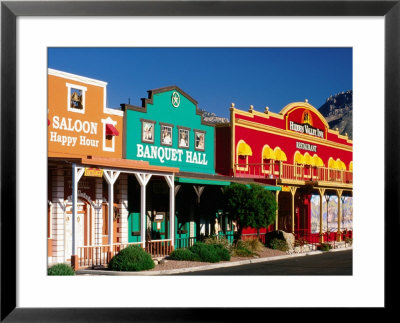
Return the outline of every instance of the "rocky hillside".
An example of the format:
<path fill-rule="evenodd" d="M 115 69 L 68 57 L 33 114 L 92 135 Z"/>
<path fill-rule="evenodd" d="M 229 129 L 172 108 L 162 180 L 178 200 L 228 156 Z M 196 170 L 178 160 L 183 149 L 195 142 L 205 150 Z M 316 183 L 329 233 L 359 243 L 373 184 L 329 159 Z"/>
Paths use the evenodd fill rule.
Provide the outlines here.
<path fill-rule="evenodd" d="M 339 129 L 340 134 L 345 135 L 346 132 L 351 140 L 352 138 L 352 94 L 353 94 L 352 90 L 348 90 L 348 91 L 335 94 L 330 96 L 322 106 L 318 109 L 321 114 L 325 117 L 331 129 Z"/>
<path fill-rule="evenodd" d="M 229 121 L 227 118 L 219 117 L 214 113 L 209 112 L 200 109 L 201 113 L 202 111 L 203 120 L 209 123 L 217 124 L 218 123 L 228 123 Z"/>

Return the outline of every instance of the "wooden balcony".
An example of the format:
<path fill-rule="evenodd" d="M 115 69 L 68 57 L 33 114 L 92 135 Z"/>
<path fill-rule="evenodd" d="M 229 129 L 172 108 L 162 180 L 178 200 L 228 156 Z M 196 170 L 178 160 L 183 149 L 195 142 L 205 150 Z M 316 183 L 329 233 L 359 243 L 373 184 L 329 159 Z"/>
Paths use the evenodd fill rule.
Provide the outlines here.
<path fill-rule="evenodd" d="M 258 164 L 234 164 L 234 173 L 236 177 L 255 178 L 275 179 L 283 183 L 287 181 L 294 182 L 309 182 L 333 184 L 353 185 L 353 173 L 349 171 L 335 169 L 323 167 L 316 167 L 308 165 L 291 164 L 283 163 L 262 163 Z"/>

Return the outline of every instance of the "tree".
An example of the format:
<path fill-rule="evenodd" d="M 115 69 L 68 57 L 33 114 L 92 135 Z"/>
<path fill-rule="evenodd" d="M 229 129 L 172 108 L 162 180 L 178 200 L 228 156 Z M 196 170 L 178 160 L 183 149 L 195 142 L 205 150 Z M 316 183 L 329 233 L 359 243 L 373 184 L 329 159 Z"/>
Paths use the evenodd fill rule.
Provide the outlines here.
<path fill-rule="evenodd" d="M 252 184 L 248 185 L 233 183 L 224 189 L 225 206 L 232 219 L 237 221 L 238 229 L 238 236 L 237 238 L 241 236 L 243 228 L 249 226 L 258 229 L 267 227 L 274 222 L 277 206 L 275 198 L 273 194 L 260 185 Z"/>

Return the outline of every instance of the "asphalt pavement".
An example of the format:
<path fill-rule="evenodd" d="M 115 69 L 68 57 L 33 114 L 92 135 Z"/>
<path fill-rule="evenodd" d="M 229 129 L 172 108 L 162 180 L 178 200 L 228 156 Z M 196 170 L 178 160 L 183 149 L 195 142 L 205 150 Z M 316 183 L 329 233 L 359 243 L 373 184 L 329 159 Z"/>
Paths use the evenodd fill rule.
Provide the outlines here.
<path fill-rule="evenodd" d="M 300 276 L 305 275 L 332 275 L 336 276 L 347 275 L 352 275 L 352 249 L 348 250 L 342 250 L 335 252 L 311 253 L 301 256 L 271 261 L 266 261 L 241 265 L 204 270 L 198 270 L 194 272 L 188 272 L 173 274 L 176 275 L 210 275 L 214 276 L 221 275 L 227 276 L 232 275 L 240 276 L 245 275 L 277 275 L 281 276 L 292 275 Z"/>
<path fill-rule="evenodd" d="M 352 275 L 352 247 L 329 250 L 329 252 L 317 251 L 313 251 L 305 253 L 291 254 L 281 256 L 253 259 L 234 262 L 219 263 L 195 267 L 184 268 L 162 271 L 119 272 L 104 270 L 79 270 L 76 274 L 85 275 L 115 275 L 122 276 L 133 275 L 137 276 L 150 275 L 281 275 Z"/>

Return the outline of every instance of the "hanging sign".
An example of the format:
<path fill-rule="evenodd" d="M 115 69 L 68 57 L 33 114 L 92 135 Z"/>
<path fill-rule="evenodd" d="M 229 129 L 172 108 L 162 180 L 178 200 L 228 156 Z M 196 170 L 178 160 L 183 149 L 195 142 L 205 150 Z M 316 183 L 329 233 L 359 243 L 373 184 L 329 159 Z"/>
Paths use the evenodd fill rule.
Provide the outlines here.
<path fill-rule="evenodd" d="M 103 175 L 103 171 L 102 169 L 94 168 L 85 168 L 85 172 L 84 174 L 85 176 L 96 177 L 102 177 Z"/>
<path fill-rule="evenodd" d="M 154 221 L 157 222 L 162 222 L 164 219 L 164 214 L 156 214 L 154 218 Z"/>

